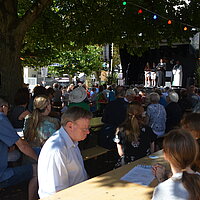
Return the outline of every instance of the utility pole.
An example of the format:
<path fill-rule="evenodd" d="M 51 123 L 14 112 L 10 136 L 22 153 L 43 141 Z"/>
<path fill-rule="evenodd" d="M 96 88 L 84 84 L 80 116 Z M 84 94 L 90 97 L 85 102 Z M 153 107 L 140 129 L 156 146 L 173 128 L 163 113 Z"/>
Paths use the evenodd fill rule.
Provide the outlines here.
<path fill-rule="evenodd" d="M 109 74 L 111 77 L 112 79 L 113 77 L 113 70 L 114 72 L 113 63 L 113 43 L 109 44 L 106 44 L 103 48 L 103 56 L 104 62 L 107 62 L 109 66 Z"/>

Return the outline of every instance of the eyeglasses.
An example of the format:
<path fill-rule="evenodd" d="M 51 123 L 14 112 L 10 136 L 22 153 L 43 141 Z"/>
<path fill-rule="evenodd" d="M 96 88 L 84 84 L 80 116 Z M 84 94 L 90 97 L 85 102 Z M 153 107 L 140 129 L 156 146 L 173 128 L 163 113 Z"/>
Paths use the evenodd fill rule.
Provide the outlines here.
<path fill-rule="evenodd" d="M 91 126 L 90 126 L 87 128 L 81 128 L 78 123 L 74 122 L 73 123 L 75 124 L 83 131 L 85 132 L 90 130 Z"/>

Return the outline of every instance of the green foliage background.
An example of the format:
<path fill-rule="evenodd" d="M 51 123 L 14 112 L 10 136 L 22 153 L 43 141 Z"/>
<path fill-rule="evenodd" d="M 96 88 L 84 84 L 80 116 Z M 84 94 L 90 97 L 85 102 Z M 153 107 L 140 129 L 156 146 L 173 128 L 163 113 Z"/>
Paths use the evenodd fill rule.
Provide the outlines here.
<path fill-rule="evenodd" d="M 126 47 L 130 53 L 140 55 L 150 47 L 158 47 L 164 39 L 169 45 L 174 42 L 187 42 L 189 39 L 197 30 L 192 31 L 190 26 L 188 31 L 183 30 L 184 24 L 189 24 L 199 28 L 200 20 L 200 0 L 192 0 L 189 5 L 182 0 L 140 0 L 136 1 L 132 0 L 128 1 L 126 6 L 122 6 L 122 0 L 98 0 L 94 1 L 88 0 L 53 0 L 51 6 L 45 10 L 37 21 L 30 29 L 25 36 L 23 48 L 21 54 L 25 59 L 22 63 L 29 66 L 46 66 L 58 61 L 65 66 L 63 70 L 73 74 L 76 70 L 83 70 L 87 75 L 92 70 L 98 70 L 101 61 L 94 56 L 95 53 L 100 54 L 99 46 L 90 46 L 93 45 L 102 45 L 108 43 L 113 43 L 120 48 Z M 18 0 L 18 17 L 24 16 L 25 11 L 30 9 L 33 4 L 39 2 L 35 0 L 30 1 Z M 153 13 L 158 13 L 158 19 L 153 21 L 152 17 Z M 145 8 L 142 14 L 138 14 L 140 6 Z M 172 20 L 172 24 L 168 26 L 167 21 L 168 19 Z M 96 68 L 94 66 L 97 61 Z"/>

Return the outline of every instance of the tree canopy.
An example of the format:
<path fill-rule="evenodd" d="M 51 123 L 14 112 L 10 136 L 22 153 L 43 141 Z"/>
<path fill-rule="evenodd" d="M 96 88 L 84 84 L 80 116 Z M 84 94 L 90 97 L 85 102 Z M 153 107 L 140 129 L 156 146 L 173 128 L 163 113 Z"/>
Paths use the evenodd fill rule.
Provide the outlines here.
<path fill-rule="evenodd" d="M 183 0 L 138 0 L 136 5 L 134 0 L 127 1 L 125 6 L 122 0 L 97 0 L 93 1 L 89 0 L 0 0 L 0 72 L 2 77 L 0 94 L 4 94 L 5 96 L 12 97 L 14 92 L 22 83 L 22 67 L 21 62 L 29 65 L 33 63 L 38 66 L 51 64 L 57 59 L 59 55 L 65 55 L 67 51 L 75 49 L 83 48 L 88 45 L 111 43 L 112 42 L 122 47 L 126 44 L 129 51 L 138 54 L 150 47 L 156 47 L 163 39 L 169 43 L 187 41 L 197 30 L 192 28 L 199 27 L 200 17 L 200 11 L 199 13 L 200 4 L 199 0 L 193 0 L 188 4 Z M 157 14 L 157 20 L 152 20 L 152 15 Z M 169 18 L 173 23 L 169 25 L 166 23 Z M 187 32 L 182 29 L 186 24 L 188 28 Z M 143 13 L 138 13 L 138 9 L 143 9 Z"/>
<path fill-rule="evenodd" d="M 37 57 L 38 62 L 46 56 L 48 61 L 54 60 L 56 51 L 63 51 L 71 49 L 84 47 L 86 45 L 103 44 L 113 42 L 121 47 L 125 44 L 131 52 L 139 53 L 150 47 L 158 47 L 159 43 L 163 40 L 167 41 L 170 45 L 173 42 L 183 42 L 188 41 L 191 36 L 198 30 L 194 28 L 199 26 L 200 22 L 200 15 L 198 11 L 200 2 L 196 0 L 192 1 L 188 4 L 182 0 L 169 1 L 167 0 L 141 0 L 134 4 L 135 1 L 128 1 L 125 7 L 122 0 L 99 0 L 95 1 L 85 0 L 72 0 L 64 1 L 54 0 L 50 8 L 46 10 L 38 20 L 27 33 L 25 39 L 25 44 L 23 49 L 23 53 L 31 58 Z M 154 21 L 153 16 L 155 13 L 158 18 Z M 138 13 L 138 9 L 142 9 L 143 13 Z M 167 24 L 168 20 L 171 20 L 171 25 Z M 187 26 L 188 30 L 184 31 L 184 26 Z M 74 43 L 73 48 L 70 44 L 70 41 Z"/>
<path fill-rule="evenodd" d="M 64 74 L 68 74 L 72 77 L 73 77 L 75 73 L 82 72 L 83 72 L 87 75 L 90 75 L 92 72 L 97 71 L 102 69 L 102 61 L 101 56 L 102 48 L 98 46 L 93 46 L 89 45 L 79 49 L 73 51 L 69 50 L 64 51 L 60 51 L 57 61 L 62 65 L 62 67 L 58 66 L 49 66 L 49 70 L 54 74 L 57 74 L 61 76 Z"/>

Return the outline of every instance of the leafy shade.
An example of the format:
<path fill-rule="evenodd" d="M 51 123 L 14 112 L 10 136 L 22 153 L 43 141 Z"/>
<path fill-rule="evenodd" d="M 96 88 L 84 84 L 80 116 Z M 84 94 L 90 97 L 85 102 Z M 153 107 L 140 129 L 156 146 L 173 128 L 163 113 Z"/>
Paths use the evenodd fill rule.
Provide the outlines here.
<path fill-rule="evenodd" d="M 26 35 L 23 52 L 26 55 L 31 54 L 40 58 L 39 61 L 47 56 L 49 61 L 58 56 L 56 51 L 64 50 L 68 50 L 72 48 L 81 48 L 87 45 L 114 43 L 122 47 L 126 44 L 129 51 L 136 54 L 140 54 L 145 51 L 150 47 L 158 47 L 162 40 L 166 40 L 169 45 L 174 42 L 189 42 L 189 38 L 197 31 L 188 26 L 188 31 L 184 31 L 185 24 L 190 24 L 197 28 L 200 23 L 200 4 L 199 0 L 192 0 L 189 5 L 184 2 L 186 1 L 176 0 L 172 1 L 166 0 L 156 0 L 152 1 L 142 0 L 137 1 L 137 6 L 134 1 L 128 1 L 126 6 L 123 7 L 122 0 L 99 0 L 95 1 L 87 0 L 67 0 L 69 1 L 54 0 L 50 9 L 47 9 Z M 147 8 L 147 10 L 143 9 L 143 13 L 138 14 L 139 6 Z M 155 21 L 153 18 L 153 13 L 157 13 L 158 17 Z M 172 20 L 172 24 L 167 24 L 168 19 Z M 74 45 L 70 46 L 71 40 Z"/>
<path fill-rule="evenodd" d="M 59 53 L 57 61 L 62 65 L 60 66 L 49 66 L 49 71 L 54 74 L 60 75 L 61 76 L 64 74 L 68 74 L 72 76 L 76 73 L 79 72 L 83 72 L 87 75 L 93 74 L 91 73 L 95 71 L 100 71 L 102 68 L 102 58 L 101 60 L 102 54 L 102 47 L 96 46 L 87 46 L 83 48 L 82 49 L 65 51 Z"/>

